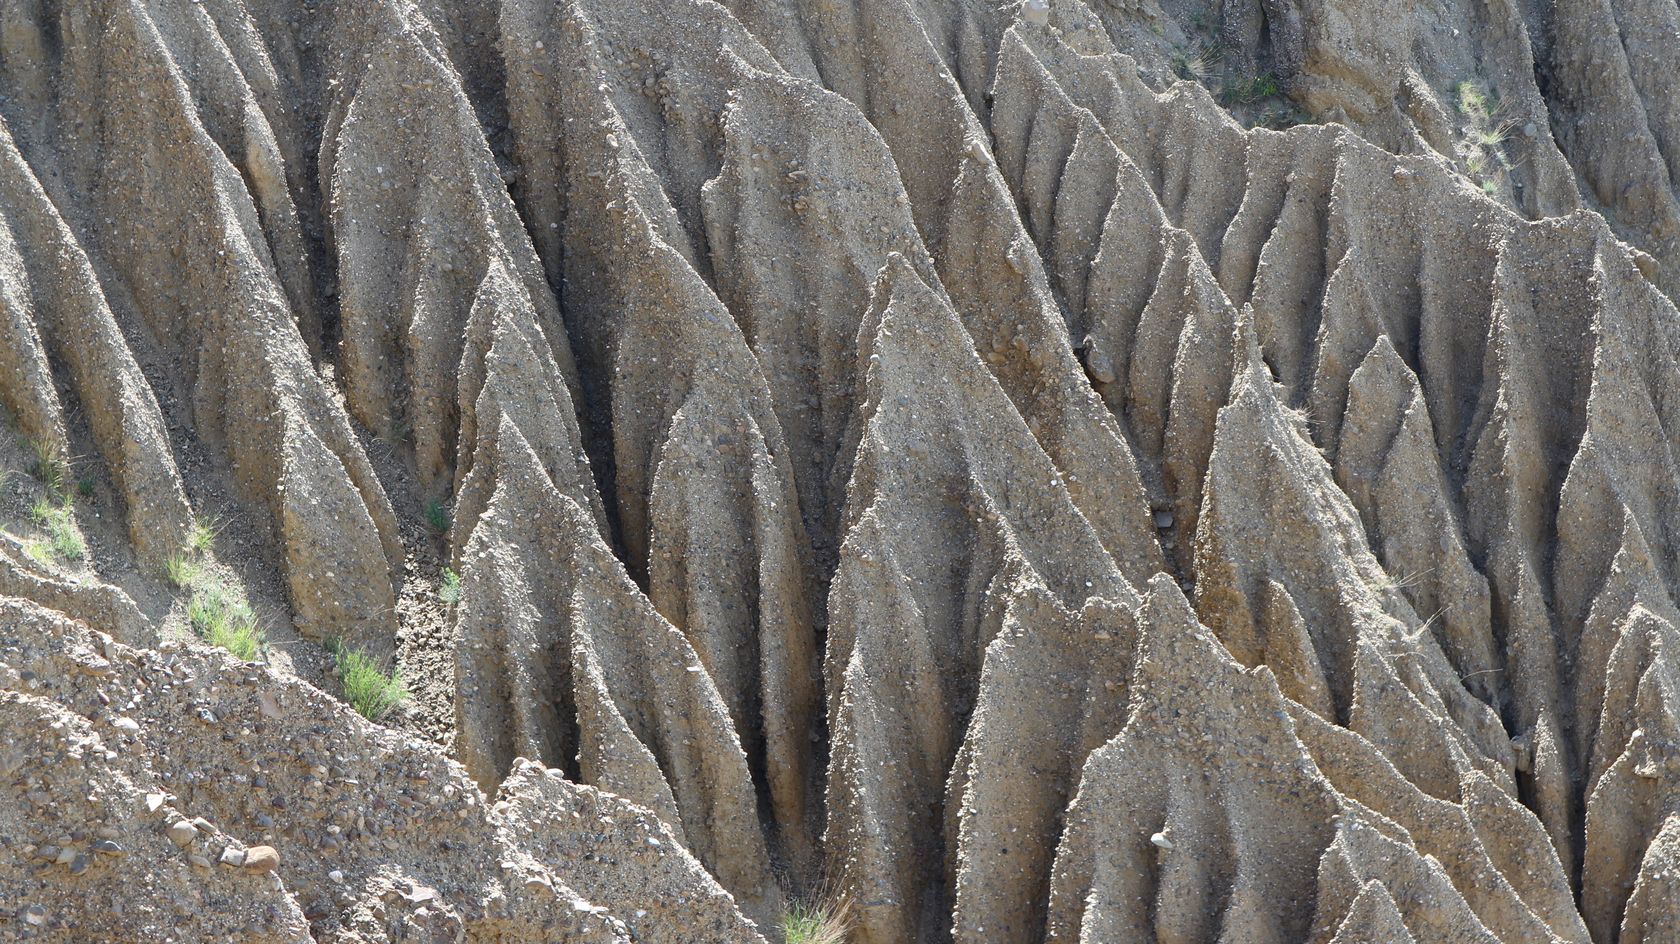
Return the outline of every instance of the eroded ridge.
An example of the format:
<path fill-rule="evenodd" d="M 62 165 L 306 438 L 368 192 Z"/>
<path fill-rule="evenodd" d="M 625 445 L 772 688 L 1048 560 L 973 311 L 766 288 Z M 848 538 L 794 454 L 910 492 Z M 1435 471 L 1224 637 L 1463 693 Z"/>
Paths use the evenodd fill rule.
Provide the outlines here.
<path fill-rule="evenodd" d="M 852 943 L 1153 940 L 1658 942 L 1680 928 L 1680 754 L 1677 584 L 1680 291 L 1680 9 L 1673 0 L 1464 4 L 1027 0 L 488 0 L 23 0 L 0 10 L 0 614 L 0 710 L 6 714 L 0 923 L 41 940 L 163 940 L 171 926 L 264 940 L 775 941 L 799 903 L 843 900 Z M 338 704 L 322 642 L 407 676 L 415 696 L 378 727 Z M 208 604 L 246 599 L 270 643 L 247 664 L 190 645 Z"/>

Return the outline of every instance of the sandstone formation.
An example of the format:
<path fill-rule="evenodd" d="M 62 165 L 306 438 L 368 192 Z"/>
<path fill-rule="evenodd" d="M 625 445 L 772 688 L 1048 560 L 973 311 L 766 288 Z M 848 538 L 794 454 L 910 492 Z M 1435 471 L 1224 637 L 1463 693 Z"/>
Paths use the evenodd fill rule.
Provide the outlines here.
<path fill-rule="evenodd" d="M 1680 934 L 1680 458 L 1680 36 L 1677 0 L 1389 3 L 1343 0 L 15 0 L 0 5 L 0 828 L 0 938 L 48 941 L 798 942 L 783 926 L 808 903 L 840 903 L 853 944 L 1021 942 L 1661 942 Z M 376 725 L 356 715 L 345 651 L 405 675 L 414 697 Z M 200 645 L 210 590 L 269 637 L 249 663 Z"/>

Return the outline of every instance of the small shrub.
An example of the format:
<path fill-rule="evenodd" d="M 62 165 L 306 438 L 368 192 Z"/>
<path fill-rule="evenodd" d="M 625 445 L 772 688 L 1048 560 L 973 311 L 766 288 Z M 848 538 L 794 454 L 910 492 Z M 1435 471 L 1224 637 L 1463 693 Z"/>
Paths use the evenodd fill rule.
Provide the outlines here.
<path fill-rule="evenodd" d="M 77 482 L 77 490 L 80 496 L 84 498 L 93 498 L 95 491 L 95 482 L 93 478 L 89 477 L 82 477 Z"/>
<path fill-rule="evenodd" d="M 450 514 L 441 500 L 433 499 L 426 503 L 424 513 L 427 523 L 436 532 L 443 533 L 448 531 L 450 524 Z"/>
<path fill-rule="evenodd" d="M 461 597 L 461 583 L 460 576 L 450 568 L 444 568 L 439 591 L 439 597 L 444 603 L 452 605 L 458 603 Z"/>
<path fill-rule="evenodd" d="M 64 561 L 74 562 L 82 560 L 85 555 L 85 544 L 76 529 L 70 507 L 42 498 L 31 507 L 31 519 L 47 531 L 48 538 L 47 545 L 53 558 Z"/>
<path fill-rule="evenodd" d="M 196 589 L 189 601 L 187 611 L 188 619 L 196 635 L 210 645 L 223 648 L 244 661 L 257 661 L 266 649 L 266 636 L 250 606 L 238 592 L 219 583 L 210 583 Z"/>
<path fill-rule="evenodd" d="M 783 920 L 783 928 L 786 944 L 845 944 L 850 931 L 851 919 L 849 903 L 843 900 L 837 903 L 827 902 L 812 903 L 797 901 L 791 901 Z"/>
<path fill-rule="evenodd" d="M 336 640 L 331 640 L 327 648 L 333 655 L 345 700 L 359 713 L 370 721 L 379 721 L 408 699 L 409 693 L 399 672 L 385 673 L 371 657 Z"/>

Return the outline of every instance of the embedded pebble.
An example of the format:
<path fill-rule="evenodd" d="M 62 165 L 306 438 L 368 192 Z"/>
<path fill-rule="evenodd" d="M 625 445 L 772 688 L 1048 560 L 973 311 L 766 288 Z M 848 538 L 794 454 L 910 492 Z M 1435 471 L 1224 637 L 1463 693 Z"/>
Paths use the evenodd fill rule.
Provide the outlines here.
<path fill-rule="evenodd" d="M 242 865 L 245 869 L 255 872 L 271 872 L 278 868 L 280 859 L 278 853 L 272 846 L 258 845 L 250 848 L 245 852 Z"/>
<path fill-rule="evenodd" d="M 184 820 L 180 820 L 173 823 L 167 827 L 167 837 L 178 847 L 184 847 L 189 844 L 195 839 L 199 832 L 198 828 L 191 823 Z"/>

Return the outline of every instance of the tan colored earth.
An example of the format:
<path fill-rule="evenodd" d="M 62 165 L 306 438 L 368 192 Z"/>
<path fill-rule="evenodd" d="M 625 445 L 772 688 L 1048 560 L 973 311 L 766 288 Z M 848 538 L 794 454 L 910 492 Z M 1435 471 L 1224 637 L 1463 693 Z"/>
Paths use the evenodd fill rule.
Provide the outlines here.
<path fill-rule="evenodd" d="M 1674 944 L 1680 925 L 1680 1 L 1613 0 L 0 0 L 0 941 L 924 944 Z M 401 675 L 412 695 L 375 723 L 353 711 L 348 652 Z M 244 662 L 204 630 L 212 589 L 267 638 Z M 826 905 L 845 911 L 822 941 L 790 917 Z"/>

